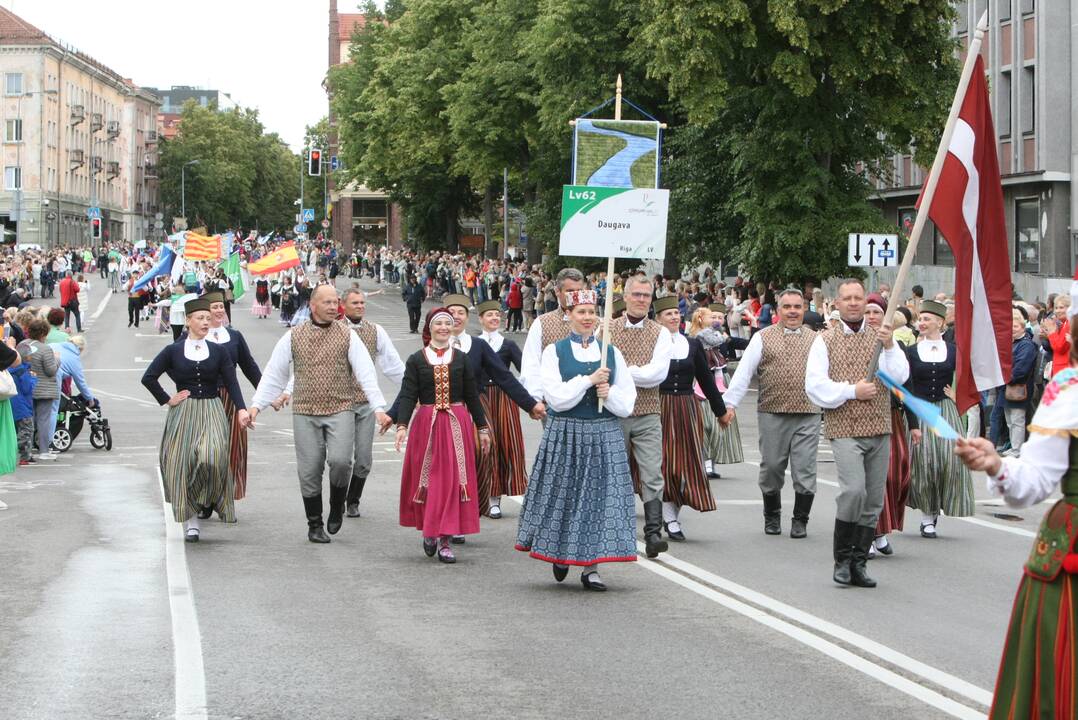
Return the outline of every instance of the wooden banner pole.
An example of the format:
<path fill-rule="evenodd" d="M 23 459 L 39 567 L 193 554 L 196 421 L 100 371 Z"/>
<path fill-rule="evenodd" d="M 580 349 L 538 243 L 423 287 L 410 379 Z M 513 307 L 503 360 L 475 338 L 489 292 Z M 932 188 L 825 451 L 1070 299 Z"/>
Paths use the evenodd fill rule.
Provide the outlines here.
<path fill-rule="evenodd" d="M 608 256 L 606 279 L 604 316 L 602 329 L 601 360 L 600 369 L 606 369 L 607 363 L 608 348 L 610 343 L 610 328 L 613 312 L 613 281 L 615 270 L 615 256 Z M 619 73 L 616 80 L 615 111 L 615 120 L 621 120 L 622 108 L 622 78 Z M 602 412 L 604 403 L 601 397 L 598 401 L 598 411 Z"/>

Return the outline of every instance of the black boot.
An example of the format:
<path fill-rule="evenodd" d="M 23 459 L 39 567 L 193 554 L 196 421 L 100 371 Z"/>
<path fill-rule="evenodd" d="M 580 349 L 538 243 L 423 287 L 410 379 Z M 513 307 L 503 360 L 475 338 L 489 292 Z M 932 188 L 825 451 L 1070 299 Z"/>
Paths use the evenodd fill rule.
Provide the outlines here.
<path fill-rule="evenodd" d="M 858 587 L 871 588 L 876 587 L 877 582 L 867 575 L 867 564 L 869 549 L 875 538 L 875 527 L 856 525 L 851 540 L 852 550 L 850 568 L 852 584 Z"/>
<path fill-rule="evenodd" d="M 336 534 L 341 528 L 343 521 L 344 508 L 347 491 L 347 486 L 331 486 L 330 491 L 330 506 L 326 524 L 326 529 L 329 534 Z"/>
<path fill-rule="evenodd" d="M 303 500 L 309 528 L 308 537 L 309 541 L 315 543 L 329 543 L 330 539 L 324 532 L 322 518 L 322 496 L 319 494 L 312 497 L 304 497 Z"/>
<path fill-rule="evenodd" d="M 781 534 L 781 491 L 763 492 L 764 514 L 764 533 L 770 535 L 777 535 Z"/>
<path fill-rule="evenodd" d="M 834 565 L 833 579 L 837 584 L 848 585 L 852 584 L 851 567 L 852 541 L 855 524 L 836 519 L 834 529 L 833 541 Z"/>
<path fill-rule="evenodd" d="M 668 551 L 668 543 L 661 538 L 662 518 L 662 502 L 659 498 L 647 501 L 643 503 L 644 515 L 644 536 L 646 548 L 646 557 L 655 559 L 660 553 Z"/>
<path fill-rule="evenodd" d="M 360 517 L 359 505 L 365 484 L 367 478 L 353 475 L 349 484 L 346 505 L 346 515 L 353 518 Z"/>
<path fill-rule="evenodd" d="M 811 508 L 814 498 L 814 494 L 802 493 L 795 493 L 795 501 L 791 525 L 790 537 L 796 539 L 805 538 L 807 535 L 807 524 Z"/>

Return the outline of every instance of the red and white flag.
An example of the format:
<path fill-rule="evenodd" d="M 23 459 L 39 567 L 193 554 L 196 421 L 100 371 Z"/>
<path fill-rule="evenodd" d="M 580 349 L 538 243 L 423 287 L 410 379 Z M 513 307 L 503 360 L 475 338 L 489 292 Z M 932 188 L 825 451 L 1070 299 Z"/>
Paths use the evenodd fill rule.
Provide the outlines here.
<path fill-rule="evenodd" d="M 949 244 L 955 260 L 955 340 L 957 348 L 956 402 L 961 413 L 979 401 L 978 392 L 1004 385 L 1010 378 L 1012 358 L 1012 285 L 996 139 L 990 108 L 982 57 L 977 57 L 970 82 L 964 98 L 937 187 L 928 214 Z"/>

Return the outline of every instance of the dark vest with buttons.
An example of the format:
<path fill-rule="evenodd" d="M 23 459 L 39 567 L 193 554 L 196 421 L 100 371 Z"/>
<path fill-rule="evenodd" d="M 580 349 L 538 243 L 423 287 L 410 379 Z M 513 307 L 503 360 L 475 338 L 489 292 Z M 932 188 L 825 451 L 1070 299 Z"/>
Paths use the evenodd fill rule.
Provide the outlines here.
<path fill-rule="evenodd" d="M 917 344 L 911 345 L 905 349 L 910 368 L 910 385 L 913 395 L 919 398 L 933 402 L 939 402 L 946 398 L 944 391 L 946 386 L 953 384 L 956 367 L 956 346 L 951 343 L 946 343 L 946 353 L 936 352 L 941 357 L 926 361 L 921 359 Z"/>

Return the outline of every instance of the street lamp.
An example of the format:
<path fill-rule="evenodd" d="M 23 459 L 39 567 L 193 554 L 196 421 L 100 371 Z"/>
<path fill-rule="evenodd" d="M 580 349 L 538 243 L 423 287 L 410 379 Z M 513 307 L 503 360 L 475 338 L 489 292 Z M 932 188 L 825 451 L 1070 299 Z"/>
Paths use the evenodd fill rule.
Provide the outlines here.
<path fill-rule="evenodd" d="M 185 162 L 181 167 L 181 215 L 186 223 L 185 187 L 185 171 L 187 166 L 198 164 L 202 161 L 199 158 Z"/>

